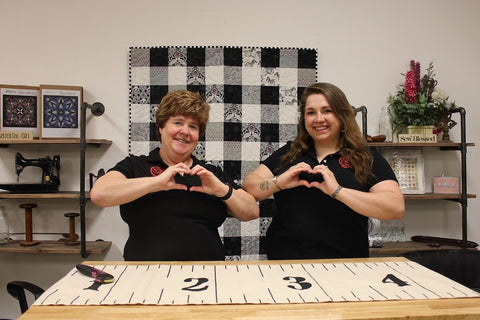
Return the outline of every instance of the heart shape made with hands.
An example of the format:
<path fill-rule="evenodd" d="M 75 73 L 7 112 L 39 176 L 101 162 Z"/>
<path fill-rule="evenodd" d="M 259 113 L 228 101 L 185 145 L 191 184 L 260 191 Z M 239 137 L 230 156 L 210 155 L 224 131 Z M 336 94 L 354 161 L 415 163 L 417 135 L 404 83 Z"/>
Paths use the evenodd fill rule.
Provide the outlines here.
<path fill-rule="evenodd" d="M 310 183 L 315 181 L 320 182 L 320 183 L 324 181 L 323 175 L 320 173 L 311 173 L 306 171 L 302 171 L 299 175 L 299 179 L 304 180 L 305 180 Z"/>
<path fill-rule="evenodd" d="M 188 187 L 189 188 L 193 186 L 201 186 L 202 184 L 201 180 L 199 176 L 195 174 L 195 175 L 186 174 L 182 175 L 179 173 L 177 173 L 174 177 L 174 181 L 178 184 L 182 184 Z"/>

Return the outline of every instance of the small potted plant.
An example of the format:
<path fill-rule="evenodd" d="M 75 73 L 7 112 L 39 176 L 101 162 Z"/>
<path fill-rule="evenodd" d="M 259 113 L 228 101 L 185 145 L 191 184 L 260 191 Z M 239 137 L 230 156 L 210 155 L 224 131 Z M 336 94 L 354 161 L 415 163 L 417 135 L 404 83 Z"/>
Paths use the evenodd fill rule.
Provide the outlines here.
<path fill-rule="evenodd" d="M 390 94 L 387 101 L 392 115 L 393 128 L 396 133 L 401 133 L 405 132 L 412 133 L 428 134 L 437 133 L 445 129 L 443 123 L 439 125 L 446 115 L 451 117 L 450 110 L 456 107 L 455 102 L 451 103 L 447 102 L 448 96 L 444 91 L 436 88 L 437 82 L 434 78 L 434 69 L 432 61 L 426 70 L 428 72 L 422 77 L 420 71 L 420 63 L 412 60 L 410 62 L 410 68 L 405 75 L 405 79 L 404 83 L 399 85 L 396 94 Z M 450 117 L 450 129 L 454 125 Z"/>

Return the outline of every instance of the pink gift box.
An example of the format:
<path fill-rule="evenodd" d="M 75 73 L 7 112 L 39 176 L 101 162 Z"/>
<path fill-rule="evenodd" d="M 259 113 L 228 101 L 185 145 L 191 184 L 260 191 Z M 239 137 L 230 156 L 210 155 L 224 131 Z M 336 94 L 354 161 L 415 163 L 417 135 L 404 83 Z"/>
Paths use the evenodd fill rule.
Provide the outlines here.
<path fill-rule="evenodd" d="M 449 177 L 443 176 L 441 177 L 434 177 L 433 180 L 433 192 L 435 193 L 446 194 L 459 194 L 460 192 L 460 186 L 459 188 L 460 178 L 458 177 Z"/>

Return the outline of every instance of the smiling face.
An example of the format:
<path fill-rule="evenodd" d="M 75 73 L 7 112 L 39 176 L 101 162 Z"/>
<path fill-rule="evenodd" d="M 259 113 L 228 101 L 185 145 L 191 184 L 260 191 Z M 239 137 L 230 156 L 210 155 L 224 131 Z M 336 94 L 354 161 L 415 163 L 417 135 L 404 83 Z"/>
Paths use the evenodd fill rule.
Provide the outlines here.
<path fill-rule="evenodd" d="M 161 151 L 162 157 L 167 157 L 163 160 L 169 160 L 175 162 L 185 161 L 189 159 L 195 148 L 199 139 L 200 126 L 197 120 L 191 117 L 180 115 L 171 116 L 166 122 L 163 128 L 158 128 L 161 136 Z"/>
<path fill-rule="evenodd" d="M 341 122 L 333 110 L 325 96 L 322 94 L 310 94 L 306 100 L 304 116 L 306 130 L 313 140 L 316 146 L 318 144 L 333 146 L 337 146 L 339 139 L 341 127 Z"/>
<path fill-rule="evenodd" d="M 191 156 L 195 148 L 200 137 L 204 136 L 209 117 L 210 107 L 198 92 L 193 92 L 186 90 L 169 91 L 163 98 L 155 113 L 155 122 L 157 130 L 157 136 L 161 143 L 160 156 L 169 166 L 180 162 L 191 163 Z"/>

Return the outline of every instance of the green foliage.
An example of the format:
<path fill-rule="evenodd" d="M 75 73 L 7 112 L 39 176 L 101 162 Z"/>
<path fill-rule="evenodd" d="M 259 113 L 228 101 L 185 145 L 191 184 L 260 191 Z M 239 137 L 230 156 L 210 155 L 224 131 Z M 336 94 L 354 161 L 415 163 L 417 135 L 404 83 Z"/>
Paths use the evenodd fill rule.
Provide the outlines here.
<path fill-rule="evenodd" d="M 435 125 L 439 119 L 439 108 L 433 103 L 427 103 L 427 99 L 424 94 L 419 94 L 418 101 L 412 104 L 406 102 L 404 98 L 405 94 L 401 92 L 396 95 L 391 95 L 388 97 L 388 101 L 395 131 L 398 132 L 403 132 L 406 127 L 410 125 L 418 126 Z"/>
<path fill-rule="evenodd" d="M 387 100 L 395 132 L 400 133 L 405 131 L 407 126 L 427 126 L 431 125 L 443 127 L 442 121 L 451 113 L 451 110 L 456 108 L 455 102 L 448 102 L 448 96 L 446 92 L 437 88 L 437 82 L 434 78 L 435 75 L 432 61 L 427 68 L 427 73 L 421 78 L 420 71 L 420 63 L 410 60 L 410 70 L 404 75 L 405 79 L 404 83 L 400 84 L 395 95 L 390 94 Z"/>

